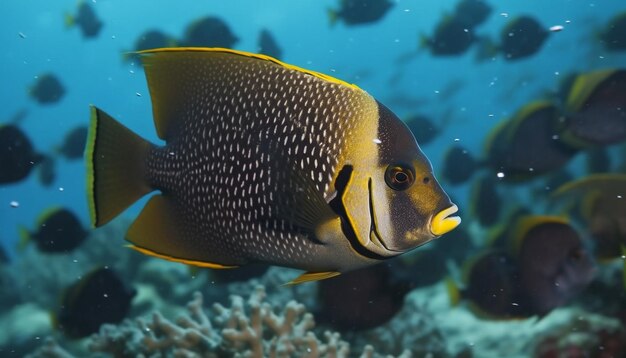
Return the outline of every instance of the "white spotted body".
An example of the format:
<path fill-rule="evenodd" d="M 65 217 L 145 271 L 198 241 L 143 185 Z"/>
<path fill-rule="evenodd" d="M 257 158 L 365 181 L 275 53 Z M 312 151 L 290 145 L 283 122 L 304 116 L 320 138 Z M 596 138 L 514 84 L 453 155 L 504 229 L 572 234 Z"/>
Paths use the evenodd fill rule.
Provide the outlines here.
<path fill-rule="evenodd" d="M 254 261 L 309 270 L 307 280 L 324 278 L 396 256 L 428 241 L 455 227 L 460 219 L 448 216 L 457 210 L 432 176 L 432 169 L 406 126 L 384 106 L 358 87 L 327 76 L 288 65 L 268 57 L 224 49 L 177 48 L 146 51 L 141 55 L 150 89 L 157 133 L 166 143 L 161 147 L 150 144 L 129 133 L 118 135 L 131 146 L 142 164 L 126 167 L 128 186 L 134 186 L 132 198 L 107 203 L 98 186 L 122 187 L 123 183 L 108 184 L 114 180 L 101 169 L 118 148 L 98 139 L 100 132 L 122 132 L 106 114 L 95 109 L 87 161 L 94 178 L 90 183 L 92 215 L 95 225 L 102 225 L 139 197 L 155 189 L 162 193 L 152 198 L 130 229 L 127 238 L 138 251 L 172 260 L 218 268 L 238 266 Z"/>

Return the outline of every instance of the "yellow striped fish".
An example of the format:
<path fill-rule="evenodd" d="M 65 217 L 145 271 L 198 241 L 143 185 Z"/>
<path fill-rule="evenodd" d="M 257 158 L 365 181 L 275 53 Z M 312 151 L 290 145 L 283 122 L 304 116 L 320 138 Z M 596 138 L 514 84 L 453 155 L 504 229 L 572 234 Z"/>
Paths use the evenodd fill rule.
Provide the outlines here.
<path fill-rule="evenodd" d="M 219 48 L 165 48 L 140 52 L 150 91 L 157 134 L 166 144 L 161 146 L 150 143 L 129 130 L 98 108 L 91 108 L 91 124 L 86 153 L 89 201 L 93 226 L 104 225 L 144 195 L 158 189 L 128 231 L 127 240 L 140 252 L 170 260 L 209 268 L 232 268 L 254 262 L 297 268 L 307 272 L 291 283 L 322 279 L 397 256 L 452 230 L 460 223 L 460 218 L 452 215 L 458 210 L 435 179 L 432 168 L 410 131 L 392 112 L 360 88 L 329 76 L 283 63 L 267 56 Z"/>

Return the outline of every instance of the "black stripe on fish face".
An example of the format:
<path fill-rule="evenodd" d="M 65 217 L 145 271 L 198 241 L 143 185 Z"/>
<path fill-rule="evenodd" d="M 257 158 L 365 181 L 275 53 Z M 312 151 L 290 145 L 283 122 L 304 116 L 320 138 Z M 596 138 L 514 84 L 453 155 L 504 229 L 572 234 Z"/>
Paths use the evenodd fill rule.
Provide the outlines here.
<path fill-rule="evenodd" d="M 353 167 L 350 165 L 344 165 L 338 174 L 334 185 L 337 192 L 337 194 L 334 199 L 329 202 L 330 206 L 341 219 L 341 227 L 344 235 L 348 240 L 353 250 L 357 253 L 367 258 L 378 260 L 384 260 L 388 258 L 371 251 L 361 244 L 358 238 L 354 225 L 351 221 L 343 203 L 342 198 L 352 178 Z"/>
<path fill-rule="evenodd" d="M 385 243 L 377 228 L 373 194 L 372 183 L 372 178 L 368 178 L 369 211 L 371 220 L 370 231 L 370 240 L 373 234 L 375 240 L 371 241 L 377 241 L 376 243 L 385 248 L 385 250 L 391 253 L 396 251 L 398 255 L 405 251 L 399 251 L 390 249 Z M 391 258 L 397 255 L 390 255 L 385 258 Z"/>

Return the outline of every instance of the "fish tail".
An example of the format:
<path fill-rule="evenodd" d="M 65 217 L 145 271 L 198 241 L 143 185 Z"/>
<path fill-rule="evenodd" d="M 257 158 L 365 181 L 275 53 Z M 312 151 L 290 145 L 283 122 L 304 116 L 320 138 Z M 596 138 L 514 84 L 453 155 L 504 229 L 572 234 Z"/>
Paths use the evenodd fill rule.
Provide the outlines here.
<path fill-rule="evenodd" d="M 428 48 L 430 45 L 430 38 L 426 35 L 422 33 L 423 34 L 420 34 L 418 49 L 420 51 L 428 49 Z"/>
<path fill-rule="evenodd" d="M 339 16 L 337 11 L 333 9 L 328 9 L 327 12 L 330 24 L 331 27 L 335 26 L 338 21 Z"/>
<path fill-rule="evenodd" d="M 129 206 L 139 199 L 153 190 L 148 181 L 145 174 L 145 161 L 152 144 L 135 134 L 104 112 L 94 106 L 91 106 L 91 118 L 85 154 L 87 173 L 87 191 L 92 226 L 97 227 L 101 226 L 113 219 Z"/>
<path fill-rule="evenodd" d="M 457 284 L 456 283 L 453 278 L 449 277 L 445 279 L 445 283 L 448 294 L 450 301 L 451 306 L 456 306 L 460 303 L 461 297 L 461 291 Z"/>
<path fill-rule="evenodd" d="M 18 229 L 19 240 L 17 244 L 17 249 L 21 251 L 23 251 L 28 245 L 32 239 L 32 236 L 30 232 L 27 228 L 23 226 L 19 226 Z"/>
<path fill-rule="evenodd" d="M 67 12 L 64 16 L 64 24 L 66 28 L 70 28 L 74 26 L 75 24 L 75 17 L 72 15 L 68 13 Z"/>

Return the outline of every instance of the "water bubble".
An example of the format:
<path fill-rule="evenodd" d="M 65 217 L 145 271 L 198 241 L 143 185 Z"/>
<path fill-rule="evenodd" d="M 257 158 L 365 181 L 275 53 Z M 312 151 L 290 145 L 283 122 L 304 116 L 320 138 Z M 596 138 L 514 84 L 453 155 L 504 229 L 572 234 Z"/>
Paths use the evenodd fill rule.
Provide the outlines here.
<path fill-rule="evenodd" d="M 454 142 L 460 142 L 460 138 L 454 138 Z"/>

